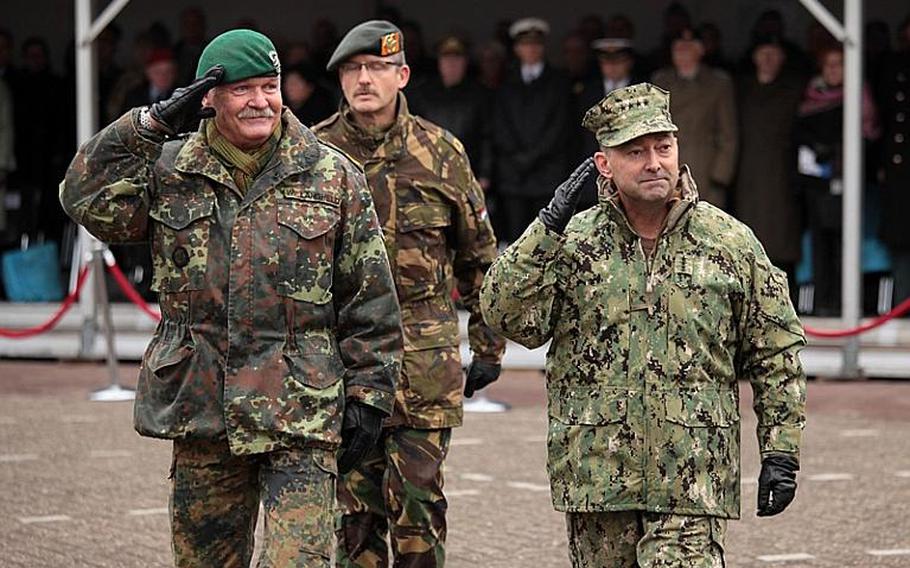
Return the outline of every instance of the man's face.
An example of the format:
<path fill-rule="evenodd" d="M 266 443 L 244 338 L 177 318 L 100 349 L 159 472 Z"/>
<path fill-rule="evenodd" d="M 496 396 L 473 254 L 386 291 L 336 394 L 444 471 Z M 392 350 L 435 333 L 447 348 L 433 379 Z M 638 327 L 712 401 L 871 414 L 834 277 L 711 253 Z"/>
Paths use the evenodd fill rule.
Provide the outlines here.
<path fill-rule="evenodd" d="M 203 100 L 203 106 L 212 108 L 216 111 L 215 124 L 221 134 L 232 144 L 245 151 L 257 148 L 267 141 L 281 120 L 282 101 L 279 77 L 256 77 L 217 86 L 208 92 Z"/>
<path fill-rule="evenodd" d="M 632 58 L 626 54 L 611 54 L 611 55 L 598 57 L 598 60 L 601 73 L 604 79 L 612 81 L 619 81 L 630 76 L 632 65 Z"/>
<path fill-rule="evenodd" d="M 539 63 L 543 61 L 545 50 L 544 45 L 542 40 L 534 37 L 519 39 L 514 45 L 514 51 L 521 64 L 527 65 L 531 65 Z"/>
<path fill-rule="evenodd" d="M 459 84 L 464 78 L 466 74 L 468 65 L 467 57 L 459 54 L 443 54 L 438 57 L 438 68 L 440 76 L 444 84 L 449 85 Z"/>
<path fill-rule="evenodd" d="M 757 47 L 753 54 L 753 61 L 759 74 L 766 75 L 772 77 L 777 77 L 783 65 L 785 58 L 784 51 L 777 45 L 770 44 Z"/>
<path fill-rule="evenodd" d="M 174 61 L 164 60 L 149 64 L 145 68 L 145 73 L 150 85 L 157 90 L 161 92 L 167 92 L 174 88 L 177 74 L 177 68 Z"/>
<path fill-rule="evenodd" d="M 624 203 L 630 204 L 651 205 L 666 202 L 675 188 L 679 178 L 678 147 L 676 138 L 670 133 L 656 133 L 642 136 L 616 147 L 595 153 L 595 163 L 599 172 L 614 183 L 618 190 Z"/>
<path fill-rule="evenodd" d="M 679 39 L 673 42 L 671 51 L 673 65 L 678 69 L 682 68 L 685 69 L 696 66 L 702 59 L 704 52 L 704 47 L 700 41 L 692 39 Z"/>
<path fill-rule="evenodd" d="M 408 65 L 400 65 L 388 57 L 383 58 L 375 55 L 361 54 L 352 57 L 339 66 L 338 71 L 341 85 L 346 101 L 355 113 L 372 114 L 380 111 L 396 103 L 399 90 L 406 87 L 410 73 Z"/>
<path fill-rule="evenodd" d="M 831 87 L 838 87 L 842 85 L 844 80 L 844 60 L 843 53 L 839 51 L 829 51 L 822 56 L 821 67 L 821 75 L 825 83 Z"/>

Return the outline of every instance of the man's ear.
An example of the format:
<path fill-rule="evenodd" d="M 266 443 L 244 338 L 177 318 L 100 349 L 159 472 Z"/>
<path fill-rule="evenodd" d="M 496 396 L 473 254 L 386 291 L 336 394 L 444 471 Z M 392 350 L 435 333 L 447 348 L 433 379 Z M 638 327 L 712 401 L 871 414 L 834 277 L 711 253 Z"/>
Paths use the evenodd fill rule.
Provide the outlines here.
<path fill-rule="evenodd" d="M 205 93 L 201 102 L 202 107 L 211 107 L 214 105 L 212 100 L 214 96 L 213 94 L 216 86 Z"/>
<path fill-rule="evenodd" d="M 612 172 L 607 155 L 604 151 L 597 151 L 594 155 L 595 166 L 601 175 L 608 179 L 612 179 Z"/>
<path fill-rule="evenodd" d="M 406 63 L 399 68 L 399 79 L 398 86 L 399 90 L 404 89 L 407 85 L 409 81 L 410 75 L 410 68 Z"/>

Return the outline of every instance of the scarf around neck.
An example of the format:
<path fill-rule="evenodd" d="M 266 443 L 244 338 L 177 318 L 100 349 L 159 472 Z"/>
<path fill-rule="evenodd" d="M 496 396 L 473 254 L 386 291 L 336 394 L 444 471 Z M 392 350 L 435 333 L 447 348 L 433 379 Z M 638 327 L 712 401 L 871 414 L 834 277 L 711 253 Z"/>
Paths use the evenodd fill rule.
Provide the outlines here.
<path fill-rule="evenodd" d="M 277 146 L 282 132 L 282 125 L 280 121 L 268 140 L 258 148 L 249 153 L 242 150 L 228 141 L 216 127 L 214 120 L 206 120 L 206 133 L 207 141 L 210 147 L 228 168 L 239 190 L 244 193 L 269 161 Z"/>

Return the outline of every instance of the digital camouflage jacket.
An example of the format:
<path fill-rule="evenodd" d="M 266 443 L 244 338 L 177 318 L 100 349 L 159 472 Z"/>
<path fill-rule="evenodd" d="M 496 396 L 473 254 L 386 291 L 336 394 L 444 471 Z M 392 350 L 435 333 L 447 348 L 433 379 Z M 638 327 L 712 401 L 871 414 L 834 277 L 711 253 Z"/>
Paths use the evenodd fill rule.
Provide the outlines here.
<path fill-rule="evenodd" d="M 243 195 L 205 141 L 204 126 L 188 137 L 163 143 L 138 130 L 135 109 L 97 134 L 80 149 L 61 184 L 61 202 L 70 216 L 100 240 L 113 243 L 150 241 L 153 263 L 153 288 L 159 292 L 162 319 L 142 360 L 135 409 L 135 427 L 140 434 L 154 437 L 211 439 L 226 435 L 234 454 L 255 453 L 301 444 L 335 447 L 339 442 L 344 399 L 360 400 L 390 414 L 402 347 L 400 313 L 376 215 L 361 172 L 346 157 L 323 145 L 287 111 L 283 112 L 283 133 L 273 157 Z"/>
<path fill-rule="evenodd" d="M 681 200 L 676 202 L 649 261 L 613 192 L 602 190 L 598 206 L 574 216 L 563 236 L 550 231 L 538 220 L 498 258 L 485 279 L 480 301 L 487 322 L 506 336 L 532 349 L 551 340 L 546 364 L 549 415 L 548 464 L 553 504 L 560 511 L 591 512 L 631 510 L 737 518 L 740 513 L 740 425 L 738 379 L 749 380 L 753 389 L 760 451 L 797 454 L 805 418 L 805 378 L 797 355 L 806 340 L 789 298 L 784 275 L 772 265 L 748 227 L 706 202 L 701 202 L 685 168 L 680 181 Z"/>
<path fill-rule="evenodd" d="M 464 307 L 470 312 L 468 327 L 470 346 L 475 358 L 499 364 L 506 343 L 483 322 L 478 302 L 483 276 L 497 254 L 496 242 L 485 208 L 483 192 L 476 181 L 461 143 L 445 130 L 408 112 L 405 96 L 399 95 L 397 120 L 389 131 L 373 136 L 356 127 L 345 104 L 339 112 L 313 128 L 318 136 L 343 150 L 362 164 L 381 224 L 401 306 L 405 348 L 402 371 L 396 395 L 395 410 L 387 425 L 403 424 L 414 428 L 441 428 L 461 425 L 463 380 L 459 349 L 458 319 L 451 293 L 456 286 Z"/>

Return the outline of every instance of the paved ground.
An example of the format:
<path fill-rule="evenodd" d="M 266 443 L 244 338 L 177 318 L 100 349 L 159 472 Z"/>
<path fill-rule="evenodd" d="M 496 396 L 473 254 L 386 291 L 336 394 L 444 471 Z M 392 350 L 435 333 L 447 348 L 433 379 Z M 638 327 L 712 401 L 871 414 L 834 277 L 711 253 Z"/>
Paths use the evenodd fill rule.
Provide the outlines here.
<path fill-rule="evenodd" d="M 0 361 L 0 536 L 0 567 L 108 566 L 122 568 L 168 566 L 170 562 L 166 508 L 169 444 L 140 438 L 131 431 L 131 403 L 92 403 L 85 400 L 90 390 L 106 382 L 106 368 L 95 364 Z M 744 388 L 744 520 L 731 524 L 728 545 L 729 566 L 910 567 L 910 381 L 846 383 L 810 383 L 810 423 L 806 433 L 799 492 L 795 504 L 780 517 L 760 520 L 754 516 L 755 482 L 758 469 L 748 388 Z M 544 464 L 545 413 L 541 374 L 511 372 L 492 389 L 493 397 L 513 403 L 513 411 L 496 415 L 469 414 L 466 426 L 456 432 L 447 472 L 450 513 L 449 567 L 568 567 L 563 519 L 550 508 Z M 122 366 L 124 383 L 134 382 L 135 366 Z M 781 554 L 790 561 L 766 558 Z"/>

